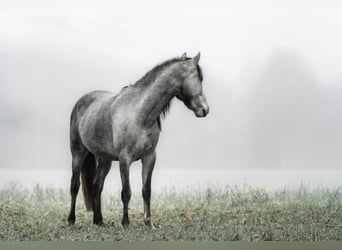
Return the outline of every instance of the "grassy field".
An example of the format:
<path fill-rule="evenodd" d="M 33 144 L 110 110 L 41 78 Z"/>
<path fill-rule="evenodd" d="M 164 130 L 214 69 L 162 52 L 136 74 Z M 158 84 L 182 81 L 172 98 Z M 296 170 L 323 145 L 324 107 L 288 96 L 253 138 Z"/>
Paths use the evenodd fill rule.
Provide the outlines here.
<path fill-rule="evenodd" d="M 133 195 L 130 204 L 130 212 L 131 224 L 128 229 L 123 229 L 120 223 L 122 214 L 122 207 L 119 193 L 103 196 L 103 211 L 105 226 L 100 227 L 92 225 L 92 213 L 86 212 L 84 207 L 82 195 L 79 196 L 76 214 L 76 223 L 74 227 L 69 227 L 66 220 L 69 208 L 69 195 L 67 191 L 55 189 L 43 189 L 38 186 L 30 191 L 13 185 L 5 189 L 0 190 L 0 240 L 20 241 L 25 240 L 60 240 L 64 241 L 103 240 L 109 241 L 126 240 L 194 240 L 198 241 L 241 240 L 253 241 L 266 240 L 299 241 L 342 240 L 342 192 L 338 189 L 333 190 L 325 188 L 313 190 L 304 186 L 295 191 L 281 190 L 270 193 L 263 190 L 246 187 L 242 188 L 208 189 L 202 192 L 197 191 L 180 193 L 171 190 L 152 196 L 152 216 L 156 229 L 152 230 L 145 227 L 143 223 L 143 210 L 142 199 L 140 195 Z"/>

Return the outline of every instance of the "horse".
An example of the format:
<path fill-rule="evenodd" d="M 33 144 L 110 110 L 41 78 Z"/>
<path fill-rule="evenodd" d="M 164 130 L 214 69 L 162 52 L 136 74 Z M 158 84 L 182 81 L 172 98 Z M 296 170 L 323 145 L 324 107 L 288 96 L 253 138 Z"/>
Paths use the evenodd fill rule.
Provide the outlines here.
<path fill-rule="evenodd" d="M 128 205 L 131 198 L 131 193 L 129 173 L 131 163 L 141 159 L 142 165 L 142 194 L 144 202 L 144 224 L 150 227 L 154 227 L 151 218 L 150 204 L 151 196 L 151 180 L 156 158 L 156 148 L 161 130 L 161 121 L 169 111 L 170 101 L 175 97 L 182 101 L 198 117 L 205 117 L 210 110 L 202 88 L 203 74 L 199 65 L 200 53 L 190 59 L 185 53 L 180 57 L 172 58 L 156 66 L 134 84 L 125 87 L 117 94 L 107 91 L 93 91 L 84 95 L 76 102 L 71 113 L 70 124 L 70 146 L 72 157 L 72 173 L 70 189 L 71 197 L 71 206 L 68 218 L 68 222 L 70 226 L 74 225 L 76 217 L 75 212 L 76 200 L 81 182 L 86 207 L 88 211 L 93 211 L 93 223 L 97 225 L 103 225 L 103 219 L 101 209 L 101 195 L 106 177 L 111 167 L 112 161 L 119 161 L 120 174 L 122 186 L 121 197 L 123 208 L 122 226 L 126 228 L 129 224 Z"/>

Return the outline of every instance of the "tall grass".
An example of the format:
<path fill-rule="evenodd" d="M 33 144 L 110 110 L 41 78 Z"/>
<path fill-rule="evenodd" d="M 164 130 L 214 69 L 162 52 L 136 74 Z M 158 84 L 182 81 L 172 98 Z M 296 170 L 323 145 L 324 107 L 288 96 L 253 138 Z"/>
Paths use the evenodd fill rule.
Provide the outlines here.
<path fill-rule="evenodd" d="M 103 196 L 103 213 L 105 226 L 99 227 L 92 224 L 92 214 L 85 211 L 82 195 L 79 196 L 76 214 L 76 225 L 69 227 L 66 220 L 68 214 L 70 197 L 68 191 L 57 189 L 41 188 L 37 186 L 32 190 L 24 189 L 12 184 L 7 188 L 0 190 L 0 239 L 13 241 L 26 240 L 70 240 L 74 241 L 91 240 L 185 240 L 207 241 L 226 240 L 246 240 L 251 241 L 266 240 L 305 241 L 342 240 L 342 193 L 340 189 L 334 189 L 322 188 L 313 190 L 304 185 L 297 190 L 284 189 L 273 192 L 247 187 L 240 188 L 232 187 L 209 189 L 205 191 L 195 191 L 177 192 L 170 190 L 152 195 L 152 216 L 156 229 L 152 230 L 145 227 L 143 223 L 143 203 L 140 195 L 133 195 L 130 204 L 130 212 L 131 224 L 128 229 L 123 229 L 120 223 L 122 214 L 122 206 L 119 193 Z"/>

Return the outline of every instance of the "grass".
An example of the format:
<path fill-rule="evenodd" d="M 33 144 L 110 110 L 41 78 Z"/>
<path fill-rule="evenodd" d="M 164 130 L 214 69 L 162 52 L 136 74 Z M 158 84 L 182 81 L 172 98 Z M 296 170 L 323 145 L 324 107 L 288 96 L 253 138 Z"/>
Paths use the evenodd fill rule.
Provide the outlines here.
<path fill-rule="evenodd" d="M 314 190 L 304 186 L 293 192 L 285 189 L 267 193 L 265 190 L 245 187 L 241 188 L 208 189 L 205 191 L 183 192 L 168 191 L 152 195 L 152 216 L 156 229 L 152 230 L 145 227 L 143 223 L 143 210 L 142 199 L 140 195 L 133 195 L 130 204 L 130 214 L 131 224 L 129 228 L 125 229 L 121 227 L 122 206 L 119 193 L 103 196 L 103 213 L 105 226 L 99 227 L 92 224 L 92 213 L 86 212 L 84 207 L 82 195 L 79 196 L 76 214 L 76 224 L 70 228 L 66 223 L 69 207 L 69 195 L 67 191 L 63 190 L 36 187 L 32 190 L 26 190 L 13 185 L 0 191 L 0 240 L 11 241 L 34 240 L 65 241 L 103 240 L 107 241 L 128 240 L 216 241 L 221 240 L 238 240 L 257 241 L 262 240 L 303 241 L 342 240 L 342 192 L 338 189 L 321 188 Z"/>

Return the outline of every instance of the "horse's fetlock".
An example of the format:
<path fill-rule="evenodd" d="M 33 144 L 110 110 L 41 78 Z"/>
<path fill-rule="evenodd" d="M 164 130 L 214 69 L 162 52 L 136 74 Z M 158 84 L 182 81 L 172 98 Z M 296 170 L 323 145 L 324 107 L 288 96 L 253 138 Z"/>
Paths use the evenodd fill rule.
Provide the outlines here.
<path fill-rule="evenodd" d="M 126 216 L 128 217 L 124 216 L 121 223 L 123 224 L 121 225 L 125 228 L 129 228 L 128 227 L 130 223 L 128 216 Z"/>
<path fill-rule="evenodd" d="M 70 227 L 71 226 L 75 224 L 75 215 L 69 215 L 68 219 L 68 223 Z"/>

